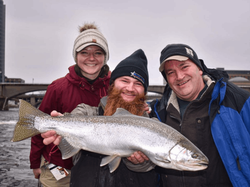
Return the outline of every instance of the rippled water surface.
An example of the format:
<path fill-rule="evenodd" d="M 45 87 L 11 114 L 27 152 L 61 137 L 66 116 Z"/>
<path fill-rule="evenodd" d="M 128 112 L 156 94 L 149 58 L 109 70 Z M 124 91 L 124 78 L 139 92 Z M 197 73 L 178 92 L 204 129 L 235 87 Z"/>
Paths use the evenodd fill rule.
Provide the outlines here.
<path fill-rule="evenodd" d="M 31 169 L 29 169 L 29 161 L 30 143 L 30 139 L 18 142 L 10 142 L 13 132 L 16 123 L 18 119 L 18 109 L 11 109 L 8 111 L 0 111 L 0 186 L 3 187 L 14 187 L 12 186 L 29 187 L 38 186 L 38 180 L 33 177 L 33 173 Z"/>

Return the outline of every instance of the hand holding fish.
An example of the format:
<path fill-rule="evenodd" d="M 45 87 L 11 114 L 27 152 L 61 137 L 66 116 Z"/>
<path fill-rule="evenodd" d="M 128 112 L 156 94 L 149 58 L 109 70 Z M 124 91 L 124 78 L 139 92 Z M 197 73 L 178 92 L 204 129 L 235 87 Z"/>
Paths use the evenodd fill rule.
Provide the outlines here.
<path fill-rule="evenodd" d="M 46 146 L 47 145 L 53 142 L 55 145 L 59 145 L 59 144 L 61 140 L 61 136 L 57 135 L 55 131 L 51 130 L 41 134 L 42 138 L 44 138 L 43 142 Z M 53 117 L 62 116 L 64 115 L 60 113 L 54 110 L 53 110 L 50 115 Z"/>
<path fill-rule="evenodd" d="M 138 152 L 134 152 L 130 157 L 127 157 L 128 160 L 134 164 L 139 164 L 144 162 L 145 161 L 149 160 L 149 158 L 144 154 L 140 151 L 136 151 Z"/>
<path fill-rule="evenodd" d="M 44 138 L 43 142 L 46 146 L 47 145 L 53 142 L 55 145 L 59 145 L 59 144 L 61 140 L 61 136 L 57 135 L 57 133 L 53 130 L 49 131 L 46 132 L 41 134 L 42 138 Z"/>

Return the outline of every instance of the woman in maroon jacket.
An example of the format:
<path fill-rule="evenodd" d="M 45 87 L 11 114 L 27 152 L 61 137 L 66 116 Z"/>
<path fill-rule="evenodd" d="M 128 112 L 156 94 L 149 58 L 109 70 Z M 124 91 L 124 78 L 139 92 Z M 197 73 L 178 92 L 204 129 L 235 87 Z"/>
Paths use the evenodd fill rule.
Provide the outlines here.
<path fill-rule="evenodd" d="M 48 87 L 47 91 L 39 108 L 42 111 L 49 114 L 54 110 L 61 112 L 61 113 L 70 112 L 80 103 L 85 103 L 92 106 L 98 106 L 101 98 L 107 95 L 107 91 L 109 84 L 111 71 L 106 63 L 109 58 L 109 53 L 107 41 L 94 24 L 86 24 L 80 28 L 80 33 L 74 43 L 73 54 L 76 64 L 70 67 L 69 68 L 69 72 L 66 76 L 53 81 Z M 53 143 L 46 146 L 43 143 L 43 139 L 39 134 L 31 139 L 30 166 L 33 171 L 35 178 L 39 178 L 44 187 L 59 187 L 69 186 L 70 176 L 70 170 L 73 165 L 72 163 L 72 159 L 62 160 L 61 152 L 59 150 Z M 64 178 L 57 180 L 50 170 L 51 166 L 60 166 L 62 170 L 65 169 L 69 173 Z M 49 165 L 46 163 L 51 163 L 54 165 Z"/>

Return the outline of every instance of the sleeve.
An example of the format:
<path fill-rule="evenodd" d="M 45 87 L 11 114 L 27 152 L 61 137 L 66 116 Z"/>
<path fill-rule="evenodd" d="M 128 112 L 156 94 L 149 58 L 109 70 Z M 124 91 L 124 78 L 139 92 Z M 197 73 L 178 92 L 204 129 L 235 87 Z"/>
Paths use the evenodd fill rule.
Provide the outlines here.
<path fill-rule="evenodd" d="M 83 104 L 79 104 L 71 113 L 71 114 L 76 115 L 92 116 L 94 116 L 98 115 L 98 107 L 89 106 L 89 105 L 82 103 Z"/>
<path fill-rule="evenodd" d="M 30 159 L 30 167 L 31 169 L 35 169 L 40 168 L 41 158 L 43 150 L 45 146 L 43 143 L 43 139 L 40 134 L 38 135 L 37 135 L 31 138 L 31 142 Z"/>
<path fill-rule="evenodd" d="M 147 172 L 155 168 L 156 165 L 152 162 L 150 161 L 146 161 L 140 164 L 134 164 L 127 159 L 125 158 L 123 158 L 123 161 L 124 163 L 127 167 L 129 169 L 136 172 Z"/>
<path fill-rule="evenodd" d="M 245 125 L 247 129 L 249 134 L 250 134 L 250 114 L 249 116 L 250 112 L 250 96 L 246 101 L 242 109 L 240 114 Z"/>
<path fill-rule="evenodd" d="M 35 169 L 40 168 L 41 157 L 44 149 L 46 145 L 43 144 L 43 139 L 40 134 L 31 138 L 31 142 L 30 159 L 30 167 L 31 169 Z M 55 110 L 60 111 L 59 107 L 57 105 L 57 99 L 59 92 L 58 94 L 56 90 L 55 89 L 53 82 L 52 84 L 48 86 L 46 93 L 40 106 L 39 109 L 40 110 L 48 114 L 50 114 L 52 110 Z"/>
<path fill-rule="evenodd" d="M 62 112 L 61 105 L 60 107 L 61 100 L 60 102 L 61 95 L 61 91 L 57 89 L 54 81 L 51 85 L 49 85 L 45 95 L 39 108 L 39 110 L 40 110 L 50 115 L 51 111 L 55 110 L 59 112 Z"/>

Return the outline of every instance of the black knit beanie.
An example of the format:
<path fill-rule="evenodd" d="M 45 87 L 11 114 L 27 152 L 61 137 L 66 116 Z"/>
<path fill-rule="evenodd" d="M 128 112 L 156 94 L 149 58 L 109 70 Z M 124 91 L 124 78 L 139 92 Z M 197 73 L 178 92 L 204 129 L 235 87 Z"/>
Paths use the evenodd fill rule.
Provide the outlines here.
<path fill-rule="evenodd" d="M 117 78 L 124 76 L 129 76 L 134 78 L 140 81 L 143 85 L 145 89 L 145 92 L 147 92 L 148 84 L 149 84 L 148 79 L 149 79 L 147 65 L 147 59 L 145 55 L 143 50 L 139 49 L 136 51 L 128 57 L 121 61 L 112 72 L 111 75 L 110 84 L 112 84 L 115 80 Z"/>

